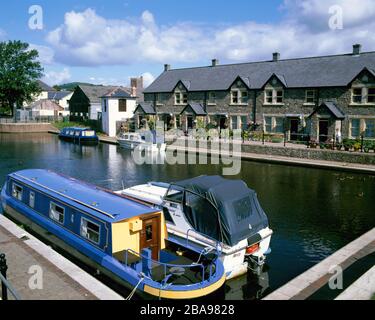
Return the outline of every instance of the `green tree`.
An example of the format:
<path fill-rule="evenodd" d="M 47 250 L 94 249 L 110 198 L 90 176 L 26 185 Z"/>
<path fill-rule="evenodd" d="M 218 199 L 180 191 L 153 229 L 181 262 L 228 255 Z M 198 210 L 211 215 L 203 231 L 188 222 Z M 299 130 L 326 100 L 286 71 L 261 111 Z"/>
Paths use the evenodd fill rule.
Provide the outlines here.
<path fill-rule="evenodd" d="M 13 115 L 14 105 L 21 106 L 24 102 L 28 102 L 32 101 L 32 97 L 40 93 L 41 89 L 37 80 L 41 78 L 43 74 L 43 68 L 38 60 L 39 54 L 37 50 L 29 50 L 29 44 L 18 41 L 9 41 L 7 42 L 0 42 L 0 106 L 5 112 L 9 112 Z"/>

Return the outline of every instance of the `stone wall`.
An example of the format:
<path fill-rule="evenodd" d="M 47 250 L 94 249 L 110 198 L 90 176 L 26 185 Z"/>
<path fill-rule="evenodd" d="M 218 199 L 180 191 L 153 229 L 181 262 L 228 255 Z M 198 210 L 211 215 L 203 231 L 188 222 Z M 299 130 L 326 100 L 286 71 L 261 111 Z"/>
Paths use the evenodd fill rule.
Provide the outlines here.
<path fill-rule="evenodd" d="M 48 123 L 27 124 L 11 123 L 13 124 L 8 123 L 10 124 L 0 124 L 0 133 L 40 133 L 47 132 L 51 130 L 57 130 L 52 125 Z"/>

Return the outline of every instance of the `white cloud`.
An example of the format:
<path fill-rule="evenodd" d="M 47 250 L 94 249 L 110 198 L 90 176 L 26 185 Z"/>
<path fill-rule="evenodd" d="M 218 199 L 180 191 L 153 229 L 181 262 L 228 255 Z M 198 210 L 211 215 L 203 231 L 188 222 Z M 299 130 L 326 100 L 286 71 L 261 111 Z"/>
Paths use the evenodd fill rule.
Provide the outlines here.
<path fill-rule="evenodd" d="M 45 46 L 33 44 L 30 44 L 29 48 L 37 50 L 39 54 L 39 60 L 42 64 L 46 65 L 50 65 L 54 63 L 54 51 L 52 48 Z"/>
<path fill-rule="evenodd" d="M 143 78 L 144 87 L 146 88 L 147 87 L 153 82 L 154 82 L 155 78 L 151 73 L 147 72 L 142 74 Z"/>
<path fill-rule="evenodd" d="M 48 84 L 51 85 L 56 85 L 65 83 L 71 79 L 71 74 L 69 69 L 67 68 L 65 68 L 61 71 L 52 71 L 46 72 L 42 80 Z"/>
<path fill-rule="evenodd" d="M 229 26 L 215 25 L 210 26 L 190 23 L 177 23 L 173 25 L 158 25 L 151 12 L 145 11 L 139 19 L 125 20 L 110 20 L 100 16 L 92 9 L 79 12 L 72 11 L 65 14 L 64 24 L 49 33 L 47 40 L 55 51 L 55 60 L 69 65 L 89 66 L 104 65 L 121 65 L 146 63 L 194 63 L 217 58 L 232 62 L 271 58 L 271 52 L 280 51 L 283 58 L 348 52 L 354 43 L 362 43 L 365 49 L 374 50 L 375 36 L 371 30 L 375 30 L 375 2 L 371 0 L 362 0 L 360 6 L 356 0 L 330 0 L 326 1 L 310 0 L 284 0 L 283 8 L 285 16 L 279 24 L 261 24 L 254 22 L 237 23 Z M 334 4 L 342 6 L 344 14 L 344 30 L 331 30 L 328 25 L 329 17 L 329 7 Z"/>

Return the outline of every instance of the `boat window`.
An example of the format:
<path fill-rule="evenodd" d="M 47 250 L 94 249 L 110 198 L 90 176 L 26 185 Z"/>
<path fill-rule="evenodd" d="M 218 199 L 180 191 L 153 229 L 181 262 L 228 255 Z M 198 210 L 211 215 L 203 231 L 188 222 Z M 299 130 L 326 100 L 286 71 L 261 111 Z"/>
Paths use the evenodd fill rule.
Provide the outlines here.
<path fill-rule="evenodd" d="M 168 209 L 164 207 L 163 209 L 164 217 L 166 221 L 171 223 L 174 224 L 174 222 L 170 213 Z"/>
<path fill-rule="evenodd" d="M 153 238 L 153 228 L 152 224 L 148 224 L 150 225 L 147 225 L 145 229 L 146 237 L 146 241 L 151 241 Z"/>
<path fill-rule="evenodd" d="M 165 195 L 165 200 L 170 201 L 176 202 L 178 203 L 182 203 L 183 199 L 183 190 L 177 187 L 173 186 L 171 187 L 170 187 L 168 191 L 166 197 Z"/>
<path fill-rule="evenodd" d="M 237 200 L 233 202 L 233 207 L 236 213 L 236 217 L 238 222 L 239 222 L 249 217 L 249 214 L 250 216 L 252 212 L 251 208 L 251 204 L 250 197 L 247 196 L 247 197 Z"/>
<path fill-rule="evenodd" d="M 31 191 L 29 197 L 29 206 L 32 208 L 36 207 L 35 206 L 35 193 Z"/>
<path fill-rule="evenodd" d="M 85 131 L 84 133 L 83 131 L 83 136 L 90 137 L 96 136 L 95 135 L 95 131 Z"/>
<path fill-rule="evenodd" d="M 64 217 L 65 209 L 62 207 L 52 202 L 50 204 L 50 211 L 49 215 L 51 219 L 62 224 L 64 223 Z"/>
<path fill-rule="evenodd" d="M 14 183 L 13 182 L 12 189 L 12 196 L 17 199 L 21 201 L 22 201 L 23 189 L 22 187 Z"/>
<path fill-rule="evenodd" d="M 83 218 L 82 217 L 81 224 L 81 236 L 93 242 L 98 244 L 100 241 L 100 226 L 94 223 Z"/>
<path fill-rule="evenodd" d="M 75 136 L 79 136 L 80 135 L 80 131 L 76 131 L 75 134 Z"/>

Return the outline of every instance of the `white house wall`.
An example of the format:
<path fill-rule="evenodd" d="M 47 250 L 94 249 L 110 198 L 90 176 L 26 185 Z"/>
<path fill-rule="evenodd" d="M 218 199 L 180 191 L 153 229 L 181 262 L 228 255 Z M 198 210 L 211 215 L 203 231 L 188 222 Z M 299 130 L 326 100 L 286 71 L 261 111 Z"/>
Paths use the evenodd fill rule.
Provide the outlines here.
<path fill-rule="evenodd" d="M 134 113 L 136 108 L 136 101 L 132 99 L 127 101 L 127 112 L 119 112 L 119 99 L 107 99 L 108 103 L 107 104 L 107 109 L 104 113 L 104 99 L 101 100 L 103 105 L 102 110 L 103 110 L 102 115 L 102 126 L 103 130 L 108 136 L 112 137 L 116 137 L 117 133 L 117 129 L 116 124 L 118 122 L 125 121 L 134 117 Z"/>

